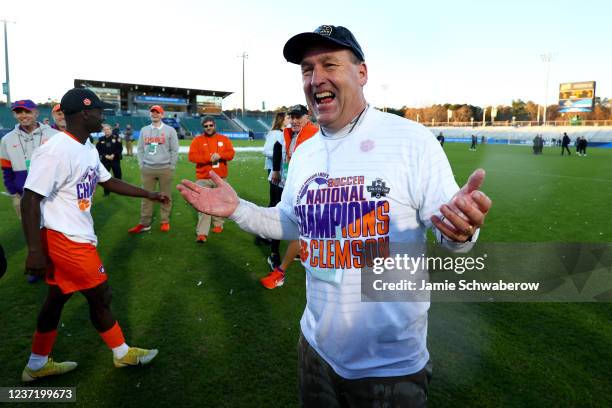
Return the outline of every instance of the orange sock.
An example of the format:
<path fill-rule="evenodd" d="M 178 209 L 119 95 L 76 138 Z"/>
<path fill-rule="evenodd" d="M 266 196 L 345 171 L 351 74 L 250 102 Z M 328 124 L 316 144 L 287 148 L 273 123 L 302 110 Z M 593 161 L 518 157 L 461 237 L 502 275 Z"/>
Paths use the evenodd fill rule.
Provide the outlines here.
<path fill-rule="evenodd" d="M 104 332 L 99 333 L 103 340 L 110 349 L 115 348 L 125 343 L 124 336 L 118 322 L 115 322 L 114 326 L 110 329 Z"/>
<path fill-rule="evenodd" d="M 33 353 L 43 356 L 47 356 L 51 353 L 57 334 L 57 329 L 49 332 L 41 333 L 36 330 L 33 337 L 32 352 Z"/>

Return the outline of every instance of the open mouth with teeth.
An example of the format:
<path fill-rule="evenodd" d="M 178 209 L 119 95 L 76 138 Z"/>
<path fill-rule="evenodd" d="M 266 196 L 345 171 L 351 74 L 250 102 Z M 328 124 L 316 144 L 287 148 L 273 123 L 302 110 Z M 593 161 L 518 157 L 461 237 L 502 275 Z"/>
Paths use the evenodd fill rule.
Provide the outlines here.
<path fill-rule="evenodd" d="M 321 104 L 331 103 L 335 98 L 335 94 L 329 91 L 324 91 L 326 92 L 321 92 L 317 93 L 314 95 L 316 103 L 320 105 Z"/>

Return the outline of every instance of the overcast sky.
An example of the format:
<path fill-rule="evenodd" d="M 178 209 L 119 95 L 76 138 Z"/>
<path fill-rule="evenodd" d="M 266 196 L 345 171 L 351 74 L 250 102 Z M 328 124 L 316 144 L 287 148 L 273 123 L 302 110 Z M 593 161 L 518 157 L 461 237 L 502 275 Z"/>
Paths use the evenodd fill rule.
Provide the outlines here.
<path fill-rule="evenodd" d="M 30 98 L 38 102 L 60 98 L 73 84 L 74 78 L 175 86 L 236 92 L 224 100 L 224 109 L 231 109 L 242 104 L 242 60 L 237 56 L 246 50 L 246 109 L 260 109 L 264 100 L 268 109 L 304 102 L 298 66 L 286 62 L 282 55 L 283 44 L 294 34 L 312 30 L 322 24 L 343 25 L 352 30 L 364 51 L 369 71 L 366 98 L 377 106 L 422 106 L 434 103 L 508 104 L 518 98 L 544 103 L 546 70 L 540 54 L 552 52 L 548 93 L 548 103 L 556 101 L 559 82 L 597 80 L 597 96 L 612 97 L 612 1 L 539 1 L 535 0 L 479 1 L 306 1 L 297 3 L 284 1 L 125 1 L 1 1 L 0 17 L 16 22 L 8 25 L 9 52 L 12 99 Z M 1 53 L 0 77 L 5 78 L 4 57 Z"/>

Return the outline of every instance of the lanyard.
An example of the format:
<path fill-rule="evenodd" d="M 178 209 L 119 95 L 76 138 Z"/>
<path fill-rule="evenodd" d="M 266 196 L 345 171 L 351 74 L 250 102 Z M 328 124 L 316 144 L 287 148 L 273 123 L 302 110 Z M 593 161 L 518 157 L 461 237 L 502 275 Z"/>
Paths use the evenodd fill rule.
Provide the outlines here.
<path fill-rule="evenodd" d="M 23 143 L 22 142 L 21 138 L 22 132 L 20 128 L 18 128 L 18 138 L 22 151 L 24 158 L 25 161 L 29 160 L 26 150 Z M 37 147 L 40 147 L 42 143 L 42 130 L 39 126 L 40 132 L 39 139 L 39 143 Z M 32 144 L 34 144 L 34 133 L 36 132 L 36 128 L 32 133 Z M 32 151 L 35 149 L 33 147 Z"/>

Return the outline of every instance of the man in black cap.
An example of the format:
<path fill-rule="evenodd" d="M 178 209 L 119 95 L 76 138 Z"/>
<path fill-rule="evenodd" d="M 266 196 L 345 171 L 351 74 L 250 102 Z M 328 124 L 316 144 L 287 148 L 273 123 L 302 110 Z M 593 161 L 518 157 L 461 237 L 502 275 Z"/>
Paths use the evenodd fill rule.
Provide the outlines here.
<path fill-rule="evenodd" d="M 178 187 L 184 198 L 199 211 L 231 218 L 246 231 L 274 239 L 300 239 L 302 262 L 306 269 L 306 307 L 302 318 L 298 354 L 300 397 L 302 406 L 425 406 L 431 366 L 426 345 L 428 301 L 415 302 L 408 294 L 405 301 L 362 301 L 362 292 L 371 298 L 373 289 L 362 285 L 362 276 L 371 276 L 368 258 L 385 258 L 390 242 L 425 246 L 427 229 L 432 229 L 439 243 L 452 250 L 467 251 L 476 239 L 492 201 L 479 190 L 485 176 L 483 169 L 476 170 L 463 188 L 459 189 L 443 149 L 427 129 L 415 122 L 376 110 L 365 101 L 363 89 L 369 79 L 362 49 L 351 32 L 344 27 L 324 25 L 311 32 L 295 35 L 284 46 L 285 59 L 301 66 L 303 89 L 310 108 L 320 126 L 320 132 L 303 144 L 293 157 L 281 201 L 275 208 L 263 208 L 238 198 L 231 186 L 212 173 L 217 189 L 202 189 L 186 179 Z"/>
<path fill-rule="evenodd" d="M 74 292 L 81 292 L 88 301 L 91 320 L 95 328 L 113 353 L 114 366 L 119 367 L 149 363 L 156 355 L 158 351 L 129 347 L 126 343 L 121 330 L 110 309 L 111 293 L 105 269 L 96 250 L 97 241 L 90 212 L 96 185 L 100 184 L 106 189 L 121 195 L 146 198 L 166 203 L 169 197 L 160 193 L 147 191 L 112 177 L 101 163 L 96 149 L 89 140 L 90 133 L 100 131 L 103 119 L 102 110 L 112 106 L 103 102 L 90 90 L 76 88 L 66 92 L 61 101 L 61 108 L 65 115 L 67 126 L 65 131 L 58 133 L 45 144 L 35 151 L 29 173 L 25 183 L 21 209 L 28 250 L 26 262 L 26 273 L 46 278 L 49 288 L 47 298 L 38 317 L 30 358 L 22 374 L 22 381 L 29 382 L 46 376 L 63 374 L 76 368 L 76 362 L 55 362 L 49 357 L 57 334 L 57 328 L 63 307 Z M 41 230 L 41 216 L 44 224 Z"/>

